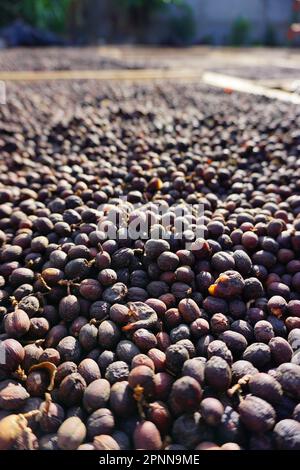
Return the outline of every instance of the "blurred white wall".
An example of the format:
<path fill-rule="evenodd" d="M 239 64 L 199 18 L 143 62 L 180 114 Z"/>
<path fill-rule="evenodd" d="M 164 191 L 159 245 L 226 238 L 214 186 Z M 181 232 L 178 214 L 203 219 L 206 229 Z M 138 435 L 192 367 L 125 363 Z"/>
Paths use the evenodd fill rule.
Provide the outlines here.
<path fill-rule="evenodd" d="M 237 18 L 243 18 L 247 20 L 249 24 L 249 32 L 250 40 L 260 42 L 266 33 L 268 27 L 272 27 L 279 43 L 286 41 L 286 32 L 292 18 L 292 10 L 293 0 L 187 0 L 187 2 L 192 8 L 194 12 L 196 20 L 196 31 L 197 39 L 201 41 L 201 38 L 211 36 L 214 43 L 219 44 L 226 43 L 232 31 L 232 27 Z"/>
<path fill-rule="evenodd" d="M 186 9 L 170 5 L 169 8 L 156 13 L 149 24 L 142 31 L 129 22 L 122 10 L 118 8 L 118 0 L 83 0 L 77 3 L 85 6 L 84 12 L 81 16 L 83 23 L 82 29 L 78 28 L 80 34 L 85 40 L 109 42 L 138 42 L 140 38 L 142 42 L 159 44 L 164 43 L 182 44 L 179 31 L 191 29 L 191 34 L 187 42 L 194 43 L 201 43 L 205 42 L 216 45 L 231 44 L 234 25 L 240 17 L 246 21 L 248 31 L 246 44 L 264 44 L 268 31 L 278 45 L 286 43 L 288 29 L 293 17 L 292 8 L 294 0 L 184 0 L 191 7 L 188 16 Z M 191 17 L 194 17 L 194 27 L 191 26 Z"/>

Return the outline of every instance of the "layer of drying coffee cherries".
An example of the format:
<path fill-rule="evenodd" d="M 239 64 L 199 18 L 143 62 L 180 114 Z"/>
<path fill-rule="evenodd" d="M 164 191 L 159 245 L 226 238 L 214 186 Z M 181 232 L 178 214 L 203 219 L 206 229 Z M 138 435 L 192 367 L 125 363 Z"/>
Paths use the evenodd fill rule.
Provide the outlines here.
<path fill-rule="evenodd" d="M 299 108 L 251 96 L 213 90 L 200 85 L 165 83 L 117 86 L 86 82 L 11 85 L 8 104 L 0 108 L 1 133 L 0 188 L 0 449 L 82 450 L 165 449 L 229 450 L 248 449 L 300 449 L 300 155 Z M 131 209 L 130 220 L 152 221 L 144 239 L 124 238 L 117 226 L 117 239 L 109 239 L 106 231 L 98 228 L 110 211 L 119 214 L 119 200 L 125 195 Z M 203 237 L 187 247 L 192 231 L 188 229 L 181 240 L 174 235 L 174 203 L 187 207 L 203 204 Z M 168 207 L 169 227 L 154 208 L 157 201 Z M 196 215 L 188 214 L 183 217 L 194 228 Z M 151 238 L 156 228 L 166 233 L 161 239 Z"/>

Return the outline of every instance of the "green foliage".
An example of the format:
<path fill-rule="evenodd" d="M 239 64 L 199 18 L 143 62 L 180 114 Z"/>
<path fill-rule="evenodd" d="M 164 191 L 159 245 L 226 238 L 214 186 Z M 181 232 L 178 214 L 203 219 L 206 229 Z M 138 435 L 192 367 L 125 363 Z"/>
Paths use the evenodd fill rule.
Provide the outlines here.
<path fill-rule="evenodd" d="M 196 32 L 196 25 L 194 17 L 193 12 L 189 5 L 184 4 L 180 6 L 180 14 L 175 16 L 171 20 L 172 42 L 178 45 L 183 45 L 188 44 L 192 42 L 195 36 Z"/>
<path fill-rule="evenodd" d="M 181 8 L 186 6 L 186 0 L 113 0 L 114 4 L 113 8 L 121 15 L 127 24 L 131 32 L 137 41 L 143 42 L 145 36 L 144 35 L 146 28 L 150 26 L 154 18 L 154 13 L 168 7 L 168 6 L 173 5 Z M 185 18 L 181 19 L 176 26 L 181 31 L 184 27 Z M 186 34 L 183 30 L 177 34 Z"/>
<path fill-rule="evenodd" d="M 119 3 L 121 7 L 129 8 L 133 7 L 140 8 L 145 8 L 149 9 L 154 10 L 161 8 L 169 4 L 175 4 L 179 5 L 183 3 L 183 0 L 119 0 L 118 4 Z"/>
<path fill-rule="evenodd" d="M 249 39 L 249 33 L 251 29 L 251 26 L 250 21 L 243 17 L 239 17 L 233 23 L 231 32 L 230 39 L 231 44 L 235 46 L 239 46 L 247 44 Z"/>
<path fill-rule="evenodd" d="M 0 13 L 1 11 L 0 18 L 0 26 L 4 26 L 11 21 L 15 19 L 18 13 L 19 8 L 20 0 L 0 0 Z"/>
<path fill-rule="evenodd" d="M 277 45 L 277 41 L 276 32 L 275 28 L 271 25 L 268 25 L 265 36 L 265 40 L 264 41 L 265 45 L 273 47 Z"/>
<path fill-rule="evenodd" d="M 214 38 L 212 34 L 207 34 L 201 37 L 201 44 L 206 45 L 212 45 L 214 42 Z"/>
<path fill-rule="evenodd" d="M 165 8 L 169 5 L 176 5 L 180 6 L 184 4 L 186 0 L 115 0 L 116 6 L 119 9 L 132 15 L 137 15 L 143 18 L 143 21 L 146 25 L 149 21 L 149 19 L 154 12 L 161 10 Z"/>
<path fill-rule="evenodd" d="M 22 0 L 21 12 L 23 17 L 29 22 L 41 28 L 45 29 L 49 29 L 53 31 L 62 32 L 64 29 L 67 15 L 71 1 L 72 0 Z"/>
<path fill-rule="evenodd" d="M 21 18 L 34 26 L 58 32 L 62 32 L 64 30 L 69 9 L 72 0 L 0 0 L 1 19 L 1 23 L 5 24 L 17 18 Z"/>

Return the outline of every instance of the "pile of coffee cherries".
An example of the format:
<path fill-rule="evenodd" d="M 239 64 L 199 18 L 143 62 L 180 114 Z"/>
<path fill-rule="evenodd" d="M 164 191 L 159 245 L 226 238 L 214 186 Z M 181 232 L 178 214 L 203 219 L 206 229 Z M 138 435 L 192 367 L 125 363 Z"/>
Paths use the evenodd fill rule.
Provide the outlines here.
<path fill-rule="evenodd" d="M 136 70 L 148 68 L 169 68 L 168 64 L 159 62 L 152 57 L 142 58 L 142 53 L 139 58 L 135 57 L 129 52 L 111 48 L 102 50 L 98 47 L 75 47 L 64 47 L 30 48 L 26 47 L 10 48 L 0 50 L 0 70 L 5 72 L 10 71 L 60 71 L 73 70 L 78 71 L 82 70 L 86 71 L 97 70 L 95 71 L 110 70 Z"/>
<path fill-rule="evenodd" d="M 179 450 L 300 449 L 300 110 L 295 106 L 191 83 L 108 84 L 82 81 L 9 85 L 7 105 L 0 107 L 0 449 L 81 450 Z M 122 202 L 128 207 L 126 226 L 148 224 L 142 235 L 135 237 L 122 225 Z M 176 233 L 176 206 L 183 208 L 184 232 Z M 156 212 L 157 203 L 165 209 L 163 214 Z M 195 208 L 203 208 L 199 222 Z M 200 226 L 202 236 L 193 233 Z"/>

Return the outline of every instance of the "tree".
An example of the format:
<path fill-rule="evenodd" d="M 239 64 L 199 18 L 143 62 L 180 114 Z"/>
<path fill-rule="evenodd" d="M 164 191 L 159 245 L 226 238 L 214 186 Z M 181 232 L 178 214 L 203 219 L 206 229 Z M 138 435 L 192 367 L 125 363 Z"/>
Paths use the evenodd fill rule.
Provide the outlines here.
<path fill-rule="evenodd" d="M 4 25 L 18 18 L 21 18 L 32 25 L 43 29 L 47 29 L 59 32 L 63 32 L 65 28 L 69 8 L 72 0 L 0 0 L 1 18 L 1 24 Z"/>
<path fill-rule="evenodd" d="M 153 14 L 157 11 L 161 10 L 170 5 L 184 5 L 186 0 L 114 0 L 116 6 L 114 8 L 119 9 L 123 9 L 124 13 L 127 15 L 129 26 L 132 31 L 135 31 L 138 39 L 142 39 L 145 26 L 148 26 L 151 20 Z"/>

